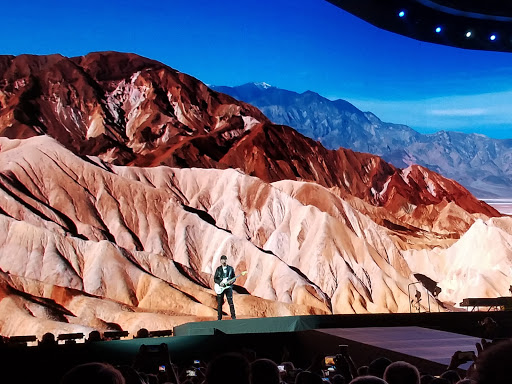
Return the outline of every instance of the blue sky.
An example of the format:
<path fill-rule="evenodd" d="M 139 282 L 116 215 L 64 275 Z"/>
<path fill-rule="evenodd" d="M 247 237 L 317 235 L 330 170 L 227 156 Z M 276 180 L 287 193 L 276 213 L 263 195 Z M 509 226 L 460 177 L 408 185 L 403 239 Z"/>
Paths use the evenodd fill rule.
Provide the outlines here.
<path fill-rule="evenodd" d="M 5 3 L 4 7 L 3 36 L 0 54 L 43 54 L 58 53 L 68 56 L 83 55 L 93 51 L 113 50 L 136 53 L 157 60 L 210 84 L 231 86 L 264 81 L 278 87 L 299 92 L 311 90 L 331 99 L 341 98 L 351 102 L 360 109 L 371 111 L 385 121 L 406 124 L 423 133 L 445 130 L 483 133 L 496 138 L 512 138 L 512 53 L 472 51 L 420 42 L 373 27 L 323 0 L 268 0 L 222 1 L 196 0 L 144 1 L 94 0 L 86 2 L 60 1 L 45 2 L 29 0 Z"/>

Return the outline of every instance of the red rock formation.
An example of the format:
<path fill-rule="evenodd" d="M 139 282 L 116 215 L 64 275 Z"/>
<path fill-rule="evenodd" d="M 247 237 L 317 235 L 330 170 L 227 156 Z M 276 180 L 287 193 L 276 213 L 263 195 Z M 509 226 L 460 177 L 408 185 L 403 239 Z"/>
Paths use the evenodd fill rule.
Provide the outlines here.
<path fill-rule="evenodd" d="M 306 138 L 288 127 L 272 125 L 256 108 L 209 89 L 201 82 L 155 61 L 131 54 L 104 52 L 70 59 L 58 55 L 2 57 L 0 69 L 2 105 L 0 116 L 0 133 L 5 137 L 18 138 L 45 133 L 53 137 L 77 154 L 94 155 L 116 164 L 143 166 L 169 165 L 183 167 L 222 168 L 238 168 L 267 182 L 284 179 L 312 181 L 327 187 L 339 187 L 340 191 L 395 212 L 405 209 L 407 205 L 424 206 L 453 202 L 468 212 L 496 216 L 500 215 L 494 209 L 478 201 L 466 189 L 423 168 L 413 168 L 404 179 L 400 171 L 375 156 L 344 150 L 328 151 L 317 142 Z"/>
<path fill-rule="evenodd" d="M 211 130 L 229 129 L 228 137 L 245 128 L 244 117 L 268 121 L 256 108 L 237 102 L 228 96 L 211 91 L 202 83 L 193 78 L 154 61 L 136 55 L 109 52 L 91 54 L 84 57 L 69 59 L 59 55 L 45 56 L 22 55 L 17 57 L 3 56 L 0 62 L 0 101 L 2 108 L 0 114 L 0 135 L 12 138 L 21 138 L 48 133 L 74 152 L 81 155 L 99 155 L 119 163 L 126 163 L 138 157 L 154 158 L 183 140 L 207 134 Z"/>

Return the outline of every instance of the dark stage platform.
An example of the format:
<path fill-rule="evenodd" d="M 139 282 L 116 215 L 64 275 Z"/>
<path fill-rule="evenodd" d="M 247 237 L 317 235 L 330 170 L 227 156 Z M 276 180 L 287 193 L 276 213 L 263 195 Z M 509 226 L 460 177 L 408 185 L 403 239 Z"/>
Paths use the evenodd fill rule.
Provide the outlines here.
<path fill-rule="evenodd" d="M 338 345 L 344 344 L 348 345 L 352 356 L 358 365 L 363 365 L 380 356 L 386 356 L 394 360 L 403 360 L 411 362 L 425 372 L 443 372 L 448 365 L 452 356 L 455 351 L 476 351 L 475 345 L 484 335 L 481 322 L 489 313 L 476 312 L 445 313 L 341 315 L 321 316 L 301 316 L 270 318 L 213 321 L 185 324 L 174 329 L 176 337 L 199 336 L 212 337 L 212 342 L 216 339 L 236 340 L 258 351 L 257 341 L 262 341 L 267 346 L 289 345 L 292 350 L 306 351 L 311 359 L 317 354 L 332 355 L 338 353 Z M 512 316 L 506 313 L 492 313 L 493 318 L 507 328 Z M 466 369 L 470 364 L 466 364 L 462 369 Z"/>
<path fill-rule="evenodd" d="M 492 312 L 467 312 L 403 313 L 323 315 L 315 316 L 292 316 L 261 318 L 255 318 L 188 323 L 174 328 L 173 332 L 174 336 L 187 336 L 229 334 L 295 332 L 309 330 L 332 328 L 394 327 L 404 327 L 413 326 L 434 329 L 463 334 L 480 336 L 482 329 L 481 322 L 487 317 L 492 317 L 501 327 L 503 331 L 512 330 L 512 311 Z M 512 333 L 508 332 L 505 336 L 512 337 Z"/>
<path fill-rule="evenodd" d="M 173 332 L 175 336 L 203 335 L 226 334 L 268 333 L 289 332 L 293 332 L 316 329 L 322 326 L 321 316 L 289 316 L 285 317 L 258 318 L 200 322 L 192 323 L 188 323 L 174 328 Z"/>
<path fill-rule="evenodd" d="M 308 367 L 315 358 L 338 354 L 340 344 L 346 344 L 357 366 L 366 365 L 376 358 L 384 355 L 392 360 L 404 360 L 416 365 L 423 372 L 438 374 L 445 370 L 453 353 L 458 350 L 475 350 L 475 344 L 483 335 L 482 320 L 490 315 L 499 324 L 501 337 L 511 337 L 512 312 L 459 312 L 451 313 L 381 314 L 301 316 L 243 319 L 189 323 L 174 328 L 174 336 L 130 339 L 71 345 L 58 345 L 52 348 L 30 347 L 0 347 L 0 357 L 6 366 L 27 376 L 27 382 L 32 382 L 41 374 L 56 377 L 75 365 L 92 361 L 104 361 L 116 365 L 131 365 L 143 344 L 150 347 L 166 344 L 172 361 L 178 364 L 190 364 L 194 360 L 208 361 L 220 353 L 247 350 L 253 351 L 256 356 L 270 358 L 276 361 L 293 361 L 298 367 Z M 60 371 L 48 370 L 57 360 Z M 30 371 L 24 369 L 28 361 L 31 367 Z M 37 372 L 34 376 L 30 376 L 30 372 Z"/>

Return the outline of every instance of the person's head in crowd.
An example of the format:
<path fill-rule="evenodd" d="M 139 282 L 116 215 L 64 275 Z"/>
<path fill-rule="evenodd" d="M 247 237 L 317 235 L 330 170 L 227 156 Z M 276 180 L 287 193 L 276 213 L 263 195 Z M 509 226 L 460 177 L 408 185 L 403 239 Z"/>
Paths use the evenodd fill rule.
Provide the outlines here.
<path fill-rule="evenodd" d="M 47 346 L 56 345 L 57 343 L 57 342 L 53 333 L 49 333 L 49 332 L 43 335 L 40 342 L 37 344 L 43 346 Z"/>
<path fill-rule="evenodd" d="M 440 377 L 449 380 L 451 384 L 453 384 L 457 383 L 461 379 L 458 373 L 454 370 L 448 370 L 441 374 Z"/>
<path fill-rule="evenodd" d="M 291 377 L 291 372 L 295 371 L 295 367 L 293 363 L 294 362 L 286 361 L 285 362 L 281 362 L 278 367 L 280 376 L 280 380 L 283 382 L 294 382 L 295 378 L 296 377 Z M 281 369 L 279 369 L 279 366 L 281 366 Z"/>
<path fill-rule="evenodd" d="M 480 323 L 483 329 L 483 335 L 481 335 L 485 338 L 493 339 L 497 336 L 498 330 L 498 325 L 494 319 L 490 317 L 486 317 Z"/>
<path fill-rule="evenodd" d="M 283 361 L 285 362 L 281 362 L 280 365 L 283 366 L 284 371 L 286 371 L 287 372 L 295 369 L 293 362 L 287 361 Z"/>
<path fill-rule="evenodd" d="M 274 361 L 267 359 L 258 359 L 254 361 L 250 364 L 251 372 L 251 384 L 280 384 L 280 377 L 279 370 L 277 365 Z"/>
<path fill-rule="evenodd" d="M 344 376 L 340 374 L 336 374 L 331 377 L 329 377 L 331 384 L 346 384 L 346 380 Z"/>
<path fill-rule="evenodd" d="M 250 384 L 250 366 L 246 358 L 240 354 L 236 353 L 227 353 L 218 356 L 209 363 L 207 367 L 205 382 L 208 384 L 225 384 L 229 383 L 244 384 Z"/>
<path fill-rule="evenodd" d="M 369 375 L 369 366 L 365 365 L 361 366 L 357 369 L 357 375 L 360 376 L 364 376 Z"/>
<path fill-rule="evenodd" d="M 139 373 L 132 367 L 128 365 L 122 365 L 115 368 L 123 375 L 126 384 L 145 384 L 144 380 L 143 379 Z"/>
<path fill-rule="evenodd" d="M 384 372 L 383 379 L 389 384 L 420 384 L 420 375 L 418 369 L 413 365 L 407 362 L 403 361 L 398 361 L 392 363 L 388 365 Z"/>
<path fill-rule="evenodd" d="M 434 377 L 434 379 L 429 383 L 432 384 L 451 384 L 450 381 L 444 378 L 438 377 Z"/>
<path fill-rule="evenodd" d="M 148 384 L 148 374 L 145 372 L 139 372 L 140 376 L 142 380 L 142 383 L 147 384 Z"/>
<path fill-rule="evenodd" d="M 475 365 L 476 365 L 474 370 L 471 374 L 469 378 L 474 379 L 479 384 L 502 384 L 511 382 L 512 372 L 512 339 L 499 342 L 492 345 L 483 350 L 479 355 Z"/>
<path fill-rule="evenodd" d="M 125 380 L 121 372 L 109 364 L 96 362 L 79 365 L 71 369 L 61 378 L 61 384 L 88 384 L 92 383 L 97 384 L 125 384 Z"/>
<path fill-rule="evenodd" d="M 308 371 L 302 371 L 297 374 L 297 375 L 295 379 L 295 384 L 322 384 L 322 379 L 318 374 Z"/>
<path fill-rule="evenodd" d="M 425 375 L 421 375 L 420 380 L 420 384 L 430 384 L 433 379 L 436 378 L 433 375 L 429 374 L 423 374 Z"/>
<path fill-rule="evenodd" d="M 241 354 L 246 358 L 249 363 L 251 363 L 257 359 L 257 354 L 255 350 L 248 348 L 242 348 L 240 351 Z"/>
<path fill-rule="evenodd" d="M 93 342 L 102 341 L 102 338 L 100 332 L 96 330 L 94 330 L 90 332 L 87 339 L 86 338 L 86 342 Z"/>
<path fill-rule="evenodd" d="M 368 375 L 375 376 L 381 378 L 383 378 L 384 372 L 387 367 L 391 364 L 391 360 L 385 357 L 380 357 L 373 360 L 369 365 Z"/>
<path fill-rule="evenodd" d="M 157 376 L 159 384 L 170 383 L 174 383 L 172 377 L 171 377 L 165 372 L 158 372 Z M 204 374 L 203 377 L 200 382 L 201 384 L 204 380 Z M 179 381 L 180 384 L 182 384 L 185 382 Z"/>
<path fill-rule="evenodd" d="M 149 336 L 149 331 L 145 328 L 140 328 L 137 332 L 135 338 L 148 338 Z"/>
<path fill-rule="evenodd" d="M 360 376 L 353 379 L 349 384 L 388 384 L 383 379 L 375 376 L 369 375 L 365 375 L 367 376 Z"/>

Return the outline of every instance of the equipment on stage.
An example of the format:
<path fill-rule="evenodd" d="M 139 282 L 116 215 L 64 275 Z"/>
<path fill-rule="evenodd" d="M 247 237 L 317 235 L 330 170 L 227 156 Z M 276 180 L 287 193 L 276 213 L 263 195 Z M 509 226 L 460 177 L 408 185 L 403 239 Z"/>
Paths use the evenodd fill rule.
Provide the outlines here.
<path fill-rule="evenodd" d="M 247 271 L 245 271 L 230 279 L 225 278 L 222 280 L 220 284 L 215 283 L 214 288 L 214 292 L 215 290 L 216 294 L 220 294 L 226 289 L 230 288 L 234 282 L 235 282 L 238 277 L 243 276 L 247 274 Z"/>
<path fill-rule="evenodd" d="M 460 304 L 461 307 L 473 307 L 471 311 L 473 311 L 478 307 L 489 307 L 489 311 L 493 309 L 498 310 L 502 309 L 503 310 L 512 310 L 512 297 L 499 297 L 495 298 L 465 298 Z"/>

